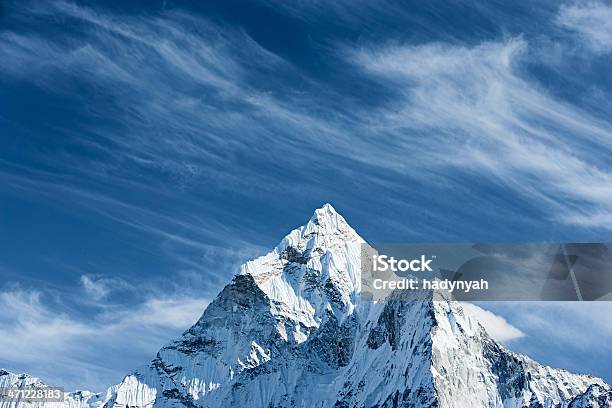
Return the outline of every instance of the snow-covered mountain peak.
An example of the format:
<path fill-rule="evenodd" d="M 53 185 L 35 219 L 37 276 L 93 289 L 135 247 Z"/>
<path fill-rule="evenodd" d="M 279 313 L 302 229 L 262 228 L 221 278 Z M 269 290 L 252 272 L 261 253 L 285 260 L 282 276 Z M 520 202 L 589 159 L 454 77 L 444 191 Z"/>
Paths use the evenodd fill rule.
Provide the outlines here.
<path fill-rule="evenodd" d="M 114 392 L 115 404 L 128 405 L 147 405 L 147 401 L 175 400 L 173 388 L 177 377 L 182 378 L 178 393 L 185 398 L 211 400 L 210 395 L 227 393 L 237 377 L 285 360 L 293 358 L 302 346 L 318 348 L 325 346 L 320 341 L 321 336 L 335 336 L 337 329 L 344 327 L 347 336 L 354 334 L 355 324 L 354 311 L 358 302 L 360 287 L 360 266 L 361 244 L 365 242 L 328 203 L 316 211 L 306 224 L 293 230 L 269 253 L 243 265 L 240 271 L 207 308 L 197 323 L 180 338 L 160 350 L 150 366 L 144 367 L 125 379 Z M 337 359 L 337 354 L 322 350 L 325 362 Z M 139 388 L 137 396 L 128 390 Z M 161 388 L 169 395 L 158 395 Z"/>
<path fill-rule="evenodd" d="M 4 389 L 13 387 L 17 388 L 30 387 L 41 387 L 46 385 L 38 378 L 25 373 L 17 374 L 8 371 L 0 368 L 0 389 Z"/>
<path fill-rule="evenodd" d="M 360 265 L 361 245 L 365 242 L 336 210 L 329 203 L 316 210 L 306 224 L 293 230 L 283 238 L 273 251 L 243 265 L 240 275 L 251 275 L 257 285 L 272 301 L 274 307 L 285 310 L 280 314 L 290 317 L 302 316 L 298 319 L 305 324 L 318 326 L 317 322 L 327 310 L 331 310 L 341 319 L 341 315 L 350 314 L 355 306 L 360 289 Z"/>
<path fill-rule="evenodd" d="M 339 214 L 331 204 L 327 203 L 321 207 L 315 210 L 313 215 L 305 227 L 306 230 L 315 231 L 315 230 L 321 235 L 333 235 L 337 233 L 347 233 L 354 236 L 351 238 L 360 239 L 360 238 L 353 228 L 349 226 L 345 219 Z"/>
<path fill-rule="evenodd" d="M 107 391 L 103 408 L 146 408 L 293 407 L 538 408 L 566 408 L 575 402 L 577 407 L 606 406 L 611 389 L 600 379 L 546 367 L 508 350 L 490 338 L 483 327 L 445 292 L 408 293 L 397 291 L 384 301 L 364 301 L 360 295 L 360 273 L 361 247 L 365 242 L 329 204 L 316 211 L 306 224 L 292 231 L 269 253 L 243 265 L 240 271 L 208 306 L 198 321 L 180 337 L 161 349 L 149 364 L 135 371 Z"/>
<path fill-rule="evenodd" d="M 241 274 L 249 274 L 256 276 L 269 272 L 271 263 L 279 259 L 289 262 L 305 264 L 312 258 L 319 258 L 327 252 L 341 251 L 348 245 L 361 244 L 365 242 L 337 211 L 329 204 L 325 204 L 322 208 L 316 209 L 313 215 L 306 224 L 293 230 L 283 238 L 277 246 L 268 254 L 248 262 L 241 267 Z"/>
<path fill-rule="evenodd" d="M 16 374 L 0 368 L 0 390 L 19 389 L 44 388 L 48 386 L 41 379 L 25 373 Z M 103 404 L 104 400 L 100 394 L 87 391 L 77 391 L 73 392 L 64 392 L 64 408 L 100 408 Z M 0 400 L 0 408 L 57 408 L 63 405 L 57 402 L 25 402 L 20 398 L 12 399 L 4 398 Z"/>

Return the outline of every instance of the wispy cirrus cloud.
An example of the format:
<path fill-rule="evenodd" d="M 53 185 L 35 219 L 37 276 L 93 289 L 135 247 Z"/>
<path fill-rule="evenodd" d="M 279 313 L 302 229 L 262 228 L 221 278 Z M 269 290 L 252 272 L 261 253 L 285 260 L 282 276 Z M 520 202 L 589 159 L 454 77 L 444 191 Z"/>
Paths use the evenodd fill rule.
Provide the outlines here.
<path fill-rule="evenodd" d="M 457 195 L 470 195 L 471 179 L 509 189 L 547 214 L 551 220 L 573 225 L 611 229 L 609 204 L 612 193 L 607 161 L 599 152 L 610 147 L 611 125 L 547 93 L 524 69 L 530 58 L 528 42 L 520 38 L 469 46 L 438 43 L 415 45 L 391 43 L 382 47 L 341 45 L 348 63 L 361 69 L 350 72 L 357 81 L 375 83 L 387 100 L 374 107 L 359 105 L 354 99 L 299 71 L 292 64 L 264 48 L 244 32 L 176 11 L 153 17 L 118 16 L 65 2 L 30 6 L 31 16 L 60 15 L 80 23 L 81 35 L 54 38 L 4 31 L 3 61 L 18 61 L 24 69 L 16 70 L 14 63 L 0 64 L 0 70 L 59 94 L 75 95 L 69 81 L 55 80 L 63 76 L 111 93 L 113 102 L 100 112 L 89 111 L 89 121 L 61 131 L 93 154 L 86 159 L 67 155 L 89 179 L 105 184 L 110 180 L 125 189 L 136 188 L 166 195 L 207 185 L 218 191 L 265 196 L 279 192 L 292 196 L 321 193 L 317 184 L 328 170 L 357 179 L 375 189 L 396 190 L 410 181 L 433 184 L 437 181 L 453 188 Z M 250 171 L 261 158 L 289 171 L 286 176 L 277 172 Z M 458 181 L 440 177 L 449 169 L 461 171 Z M 299 168 L 313 168 L 309 182 L 300 179 Z M 78 190 L 66 176 L 53 181 Z M 389 193 L 389 201 L 399 206 L 410 205 Z M 54 170 L 72 176 L 76 165 Z M 293 83 L 300 81 L 309 92 L 298 92 Z M 380 177 L 368 169 L 392 173 L 391 177 Z M 218 206 L 205 206 L 202 211 L 220 211 Z"/>
<path fill-rule="evenodd" d="M 612 210 L 612 176 L 607 158 L 598 153 L 612 149 L 612 126 L 575 106 L 562 102 L 546 92 L 525 70 L 524 65 L 528 60 L 528 44 L 519 37 L 502 42 L 485 43 L 470 47 L 436 43 L 417 46 L 392 45 L 373 48 L 363 47 L 349 52 L 349 58 L 380 81 L 381 86 L 392 88 L 399 96 L 370 115 L 371 121 L 379 124 L 376 129 L 394 137 L 397 145 L 411 156 L 424 157 L 442 166 L 464 171 L 470 170 L 510 187 L 522 196 L 541 203 L 558 222 L 612 228 L 612 224 L 605 222 Z"/>
<path fill-rule="evenodd" d="M 271 194 L 303 194 L 306 186 L 290 182 L 291 173 L 280 183 L 275 172 L 254 170 L 263 159 L 277 161 L 277 167 L 300 166 L 318 160 L 318 151 L 333 148 L 325 142 L 331 134 L 339 135 L 334 124 L 308 112 L 316 103 L 291 90 L 279 96 L 276 90 L 286 82 L 283 77 L 301 77 L 288 63 L 259 45 L 244 32 L 203 18 L 176 11 L 153 17 L 123 16 L 59 1 L 45 4 L 31 4 L 14 13 L 16 19 L 26 25 L 45 18 L 62 18 L 74 27 L 74 32 L 49 35 L 39 32 L 3 30 L 0 34 L 3 44 L 0 54 L 0 70 L 10 79 L 36 85 L 55 97 L 74 99 L 83 119 L 66 128 L 63 124 L 46 130 L 75 148 L 70 150 L 59 147 L 62 161 L 54 155 L 42 154 L 34 158 L 37 168 L 28 168 L 6 160 L 1 167 L 8 186 L 37 193 L 42 192 L 59 200 L 81 202 L 89 210 L 182 246 L 199 247 L 205 242 L 229 240 L 235 243 L 237 233 L 231 233 L 231 223 L 243 231 L 249 227 L 221 206 L 211 204 L 208 195 L 236 194 L 240 197 L 256 195 L 261 199 Z M 166 210 L 130 199 L 138 194 L 159 202 L 176 202 Z M 93 99 L 85 99 L 83 89 L 97 89 Z M 318 149 L 309 145 L 316 139 L 322 143 Z M 191 192 L 199 193 L 199 198 L 190 197 Z"/>
<path fill-rule="evenodd" d="M 80 282 L 85 292 L 96 301 L 99 301 L 107 297 L 111 292 L 121 288 L 125 288 L 129 285 L 121 279 L 114 277 L 97 276 L 90 274 L 85 274 L 80 276 Z"/>
<path fill-rule="evenodd" d="M 102 311 L 86 319 L 66 313 L 56 299 L 38 290 L 29 290 L 15 285 L 3 288 L 0 294 L 0 319 L 3 329 L 3 335 L 0 339 L 0 367 L 19 371 L 25 366 L 31 367 L 27 373 L 68 389 L 86 388 L 102 392 L 108 385 L 121 381 L 121 375 L 129 372 L 152 358 L 157 350 L 196 321 L 208 303 L 206 299 L 181 296 L 157 297 L 151 294 L 141 303 L 132 308 L 108 309 L 103 306 Z M 84 304 L 90 305 L 92 301 L 83 299 Z M 87 288 L 84 297 L 91 293 Z"/>
<path fill-rule="evenodd" d="M 605 54 L 612 51 L 612 5 L 598 2 L 579 2 L 579 3 L 568 5 L 562 5 L 556 18 L 556 23 L 561 27 L 579 36 L 582 43 L 586 45 L 588 49 L 599 54 Z"/>

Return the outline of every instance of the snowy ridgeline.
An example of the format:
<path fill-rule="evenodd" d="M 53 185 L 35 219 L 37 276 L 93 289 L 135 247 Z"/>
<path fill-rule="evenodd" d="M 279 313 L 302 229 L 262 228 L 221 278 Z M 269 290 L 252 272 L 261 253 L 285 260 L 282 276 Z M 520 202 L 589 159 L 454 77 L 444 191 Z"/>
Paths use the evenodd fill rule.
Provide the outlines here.
<path fill-rule="evenodd" d="M 496 343 L 459 303 L 438 294 L 411 303 L 395 297 L 383 302 L 360 302 L 360 246 L 364 241 L 329 204 L 316 212 L 306 225 L 294 230 L 271 252 L 242 266 L 241 270 L 206 309 L 200 319 L 180 337 L 161 349 L 149 364 L 138 369 L 102 394 L 83 392 L 66 394 L 65 406 L 70 408 L 117 407 L 397 407 L 547 407 L 610 407 L 612 399 L 610 388 L 600 379 L 542 366 L 524 356 L 515 354 Z M 0 372 L 0 386 L 22 386 L 37 379 Z M 10 408 L 27 404 L 4 401 L 0 408 Z M 31 404 L 46 408 L 61 403 Z"/>

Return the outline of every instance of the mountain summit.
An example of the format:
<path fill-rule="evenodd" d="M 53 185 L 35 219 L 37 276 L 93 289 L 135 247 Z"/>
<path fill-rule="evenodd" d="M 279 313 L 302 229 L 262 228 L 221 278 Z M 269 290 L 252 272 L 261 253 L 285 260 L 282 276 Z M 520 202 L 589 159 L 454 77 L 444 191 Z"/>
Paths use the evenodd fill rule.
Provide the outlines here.
<path fill-rule="evenodd" d="M 189 407 L 493 407 L 513 408 L 532 407 L 609 407 L 612 400 L 609 386 L 597 378 L 542 366 L 524 356 L 513 353 L 495 342 L 478 322 L 466 313 L 459 302 L 432 295 L 427 300 L 407 301 L 394 297 L 382 302 L 360 301 L 360 245 L 366 243 L 330 205 L 326 204 L 315 212 L 307 224 L 292 231 L 270 253 L 247 263 L 206 309 L 198 321 L 180 337 L 161 349 L 151 363 L 135 371 L 107 391 L 106 398 L 89 405 L 108 408 Z"/>

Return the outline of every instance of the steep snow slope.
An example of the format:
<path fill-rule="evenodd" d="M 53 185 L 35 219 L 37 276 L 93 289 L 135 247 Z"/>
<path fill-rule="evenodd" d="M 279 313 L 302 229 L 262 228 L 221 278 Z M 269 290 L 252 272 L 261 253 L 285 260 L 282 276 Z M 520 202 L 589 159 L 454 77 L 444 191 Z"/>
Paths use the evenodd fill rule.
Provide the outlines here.
<path fill-rule="evenodd" d="M 544 367 L 497 344 L 474 319 L 466 314 L 460 304 L 439 294 L 422 293 L 418 301 L 405 300 L 399 292 L 384 302 L 360 301 L 360 245 L 365 242 L 330 205 L 324 205 L 304 226 L 294 230 L 269 254 L 247 263 L 206 309 L 198 322 L 177 339 L 160 350 L 152 362 L 129 375 L 119 384 L 110 388 L 104 401 L 106 407 L 303 407 L 565 407 L 581 398 L 589 401 L 610 389 L 599 379 Z"/>

